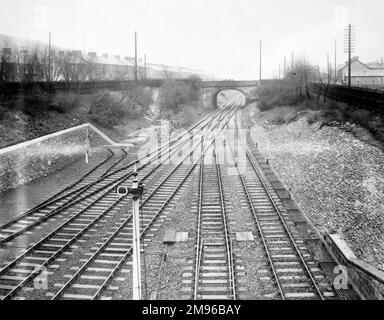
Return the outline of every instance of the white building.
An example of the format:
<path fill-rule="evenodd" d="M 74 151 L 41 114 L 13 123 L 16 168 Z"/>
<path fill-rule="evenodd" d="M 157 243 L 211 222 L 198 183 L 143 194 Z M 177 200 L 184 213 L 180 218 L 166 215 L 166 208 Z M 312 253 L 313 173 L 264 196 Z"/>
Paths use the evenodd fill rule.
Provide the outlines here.
<path fill-rule="evenodd" d="M 354 86 L 368 86 L 366 87 L 384 86 L 384 65 L 383 61 L 380 61 L 368 63 L 364 63 L 359 60 L 359 57 L 353 57 L 351 61 L 351 84 Z M 346 62 L 345 65 L 341 66 L 338 71 L 338 79 L 344 84 L 348 84 L 348 62 Z"/>

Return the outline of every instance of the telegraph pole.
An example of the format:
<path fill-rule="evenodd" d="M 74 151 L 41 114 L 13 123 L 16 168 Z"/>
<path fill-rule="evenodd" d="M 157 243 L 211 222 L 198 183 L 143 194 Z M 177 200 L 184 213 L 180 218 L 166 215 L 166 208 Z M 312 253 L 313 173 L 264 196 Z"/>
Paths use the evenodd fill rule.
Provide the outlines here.
<path fill-rule="evenodd" d="M 351 52 L 351 24 L 349 24 L 348 32 L 349 36 L 348 41 L 348 48 L 349 46 L 348 53 L 348 71 L 348 86 L 350 89 L 351 85 Z"/>
<path fill-rule="evenodd" d="M 350 23 L 345 31 L 344 40 L 345 47 L 343 51 L 348 53 L 348 87 L 351 88 L 351 72 L 352 56 L 352 52 L 355 52 L 355 46 L 354 48 L 355 42 L 354 44 L 355 38 L 354 28 Z"/>
<path fill-rule="evenodd" d="M 48 56 L 48 83 L 50 86 L 51 78 L 51 34 L 49 31 L 49 46 L 48 51 L 49 49 Z"/>
<path fill-rule="evenodd" d="M 146 81 L 147 77 L 147 68 L 146 59 L 146 55 L 144 55 L 144 78 Z"/>
<path fill-rule="evenodd" d="M 334 65 L 335 69 L 334 71 L 335 83 L 337 83 L 337 41 L 335 38 L 335 58 Z"/>
<path fill-rule="evenodd" d="M 259 81 L 261 86 L 262 74 L 262 44 L 261 39 L 259 44 L 260 50 L 260 56 L 259 67 L 260 65 L 259 72 Z"/>
<path fill-rule="evenodd" d="M 284 79 L 286 76 L 286 57 L 284 57 Z"/>
<path fill-rule="evenodd" d="M 294 54 L 292 51 L 291 58 L 291 67 L 293 71 L 294 68 Z"/>
<path fill-rule="evenodd" d="M 135 70 L 134 75 L 136 83 L 138 79 L 138 69 L 137 52 L 137 35 L 136 30 L 134 34 L 135 36 Z"/>

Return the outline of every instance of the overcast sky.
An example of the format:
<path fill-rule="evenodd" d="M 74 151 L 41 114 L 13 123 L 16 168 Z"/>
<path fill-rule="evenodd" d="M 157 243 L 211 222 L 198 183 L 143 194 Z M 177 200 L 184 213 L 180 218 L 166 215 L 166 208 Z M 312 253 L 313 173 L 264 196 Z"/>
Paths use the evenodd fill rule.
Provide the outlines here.
<path fill-rule="evenodd" d="M 55 45 L 74 49 L 132 56 L 134 52 L 133 43 L 133 33 L 137 29 L 139 40 L 139 55 L 146 53 L 150 62 L 184 66 L 200 69 L 214 74 L 218 77 L 240 79 L 258 79 L 259 61 L 259 40 L 263 40 L 263 77 L 271 77 L 274 69 L 277 74 L 279 62 L 283 67 L 284 55 L 290 62 L 292 50 L 296 57 L 305 55 L 310 62 L 326 66 L 327 51 L 334 62 L 334 39 L 337 38 L 338 62 L 342 62 L 347 58 L 343 52 L 343 26 L 349 22 L 357 27 L 357 55 L 366 62 L 380 59 L 384 54 L 384 0 L 198 0 L 20 0 L 0 0 L 0 33 L 14 36 L 39 40 L 46 40 L 50 31 Z"/>

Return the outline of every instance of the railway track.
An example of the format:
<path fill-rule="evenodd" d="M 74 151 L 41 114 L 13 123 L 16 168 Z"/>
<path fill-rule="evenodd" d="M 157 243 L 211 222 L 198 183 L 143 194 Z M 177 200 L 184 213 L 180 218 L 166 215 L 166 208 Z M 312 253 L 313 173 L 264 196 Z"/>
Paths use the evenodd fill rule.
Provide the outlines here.
<path fill-rule="evenodd" d="M 10 262 L 0 270 L 0 294 L 3 298 L 10 298 L 39 274 L 43 268 L 54 262 L 57 262 L 60 257 L 67 252 L 73 250 L 75 245 L 80 245 L 78 240 L 86 235 L 91 235 L 96 233 L 105 220 L 101 220 L 115 214 L 119 210 L 129 203 L 129 199 L 118 195 L 112 186 L 107 189 L 102 195 L 96 195 L 89 198 L 87 203 L 69 219 L 63 223 L 39 241 Z M 140 173 L 146 175 L 142 177 L 144 181 L 149 175 L 153 173 L 154 169 L 152 168 L 145 174 L 143 169 Z M 129 183 L 130 176 L 123 181 Z M 108 193 L 108 198 L 101 197 Z"/>
<path fill-rule="evenodd" d="M 136 160 L 118 169 L 112 170 L 124 160 L 127 155 L 124 151 L 122 157 L 104 170 L 99 177 L 95 178 L 92 174 L 98 171 L 105 164 L 104 162 L 78 181 L 58 194 L 32 209 L 6 223 L 0 227 L 0 245 L 7 243 L 22 235 L 27 235 L 28 231 L 38 226 L 48 227 L 51 226 L 57 226 L 70 216 L 71 208 L 75 205 L 83 203 L 87 204 L 87 199 L 104 193 L 102 192 L 111 185 L 119 183 L 123 179 L 131 175 L 133 166 Z M 166 144 L 160 148 L 148 153 L 146 157 L 139 159 L 148 163 L 155 160 L 166 153 L 172 152 L 183 145 L 188 139 L 188 134 L 194 131 L 200 132 L 220 113 L 216 113 L 206 117 L 185 133 Z M 79 185 L 85 180 L 85 185 Z M 54 222 L 53 218 L 58 220 Z"/>
<path fill-rule="evenodd" d="M 217 157 L 215 148 L 213 146 L 213 164 L 205 164 L 205 159 L 203 158 L 200 164 L 199 182 L 197 238 L 194 290 L 194 299 L 236 299 L 236 294 L 235 273 L 233 263 L 232 245 L 228 230 L 226 208 L 223 190 L 220 165 L 217 162 Z"/>
<path fill-rule="evenodd" d="M 116 230 L 107 236 L 105 240 L 92 255 L 60 289 L 54 296 L 53 299 L 63 298 L 66 299 L 96 299 L 101 297 L 102 292 L 108 291 L 107 288 L 117 288 L 117 286 L 110 285 L 120 272 L 128 271 L 124 267 L 131 256 L 132 252 L 132 215 L 130 214 Z M 161 182 L 140 205 L 141 213 L 141 220 L 142 224 L 140 230 L 142 239 L 150 229 L 152 225 L 167 207 L 172 200 L 179 195 L 182 188 L 187 185 L 196 168 L 197 162 L 201 161 L 202 154 L 199 160 L 192 164 L 184 164 L 197 149 L 203 146 L 201 142 L 188 154 L 179 163 Z M 92 284 L 87 284 L 86 281 L 90 278 L 94 280 Z M 220 123 L 220 119 L 214 126 L 212 132 Z M 94 272 L 98 272 L 97 276 Z"/>
<path fill-rule="evenodd" d="M 240 159 L 234 152 L 234 139 L 228 136 L 229 145 L 241 184 L 240 192 L 244 193 L 255 222 L 256 228 L 261 240 L 271 274 L 277 289 L 275 298 L 288 299 L 331 299 L 335 297 L 333 290 L 327 282 L 323 273 L 312 256 L 303 239 L 297 232 L 291 222 L 283 205 L 262 173 L 257 163 L 246 144 L 242 139 L 235 135 L 237 139 L 237 146 L 244 150 L 245 159 Z M 239 167 L 239 161 L 246 161 L 246 171 L 242 172 Z M 235 120 L 235 129 L 238 133 L 238 124 Z"/>
<path fill-rule="evenodd" d="M 49 212 L 56 212 L 61 209 L 63 209 L 82 194 L 92 182 L 104 176 L 118 164 L 124 160 L 127 155 L 124 151 L 123 155 L 116 160 L 113 152 L 109 149 L 109 156 L 74 182 L 47 199 L 40 204 L 0 226 L 0 244 L 5 243 L 43 222 L 45 217 L 49 217 Z"/>
<path fill-rule="evenodd" d="M 113 180 L 106 187 L 102 188 L 87 196 L 85 201 L 78 203 L 80 207 L 75 213 L 42 239 L 10 262 L 0 270 L 0 295 L 3 299 L 12 298 L 23 288 L 39 275 L 44 268 L 60 260 L 63 254 L 69 252 L 80 239 L 92 232 L 97 232 L 97 225 L 108 216 L 114 215 L 119 208 L 127 205 L 124 199 L 113 192 L 114 188 L 121 183 L 129 183 L 131 172 L 117 179 Z M 95 257 L 99 254 L 106 254 L 102 251 L 108 250 L 115 245 L 115 236 L 129 226 L 130 218 L 128 217 L 110 236 L 104 244 L 94 253 Z M 153 174 L 161 165 L 149 165 L 150 161 L 141 166 L 139 172 L 144 180 Z M 185 142 L 179 138 L 175 143 L 171 143 L 163 149 L 167 152 L 171 149 L 173 155 Z M 207 118 L 199 130 L 199 134 L 211 121 L 217 121 L 216 127 L 221 123 L 217 119 L 217 114 L 230 112 L 225 110 L 219 112 L 211 118 Z M 109 282 L 124 262 L 120 261 L 110 275 L 105 279 L 105 283 Z M 101 259 L 93 259 L 85 265 L 81 266 L 79 270 L 89 271 L 88 266 L 93 263 L 98 263 Z M 167 183 L 165 179 L 155 190 L 159 188 L 158 192 L 167 191 Z M 101 291 L 105 289 L 107 285 L 103 283 L 92 297 L 95 298 L 99 296 Z M 148 206 L 153 207 L 160 203 L 151 195 L 150 199 L 154 198 Z M 169 183 L 174 185 L 177 179 L 168 175 Z M 105 176 L 103 180 L 107 177 L 124 171 L 120 169 Z M 155 214 L 148 225 L 142 229 L 144 233 L 157 215 Z M 131 254 L 129 249 L 123 256 L 124 260 Z M 163 210 L 168 200 L 158 209 Z M 188 177 L 191 173 L 193 166 L 188 171 Z M 150 219 L 150 213 L 143 218 Z M 178 189 L 170 196 L 173 197 Z M 60 294 L 53 296 L 59 298 Z M 178 188 L 183 185 L 180 183 Z M 186 176 L 183 181 L 187 180 Z"/>

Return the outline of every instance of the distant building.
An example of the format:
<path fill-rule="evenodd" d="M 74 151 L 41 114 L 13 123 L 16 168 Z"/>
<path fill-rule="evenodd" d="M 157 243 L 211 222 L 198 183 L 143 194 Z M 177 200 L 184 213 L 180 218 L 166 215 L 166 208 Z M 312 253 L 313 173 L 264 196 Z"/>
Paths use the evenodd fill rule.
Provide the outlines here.
<path fill-rule="evenodd" d="M 51 50 L 51 79 L 54 81 L 80 81 L 115 80 L 127 80 L 134 79 L 135 75 L 135 59 L 132 57 L 122 57 L 118 55 L 110 55 L 106 53 L 99 55 L 95 52 L 83 52 L 80 50 L 70 50 L 53 46 Z M 0 80 L 11 81 L 22 81 L 26 80 L 35 81 L 42 81 L 46 80 L 48 73 L 48 47 L 46 43 L 24 39 L 20 39 L 0 34 L 0 56 L 3 57 L 4 64 L 3 71 L 0 75 Z M 138 79 L 168 79 L 187 78 L 193 75 L 197 75 L 203 79 L 212 78 L 212 76 L 204 74 L 202 71 L 183 67 L 170 66 L 148 63 L 144 66 L 143 60 L 138 57 Z M 4 57 L 7 58 L 5 62 Z"/>
<path fill-rule="evenodd" d="M 351 85 L 356 86 L 368 86 L 366 87 L 384 86 L 384 65 L 383 61 L 374 62 L 368 63 L 364 63 L 359 60 L 359 57 L 353 57 L 351 61 Z M 338 77 L 339 81 L 343 84 L 348 84 L 348 62 L 346 62 L 345 65 L 339 67 L 338 72 Z"/>

